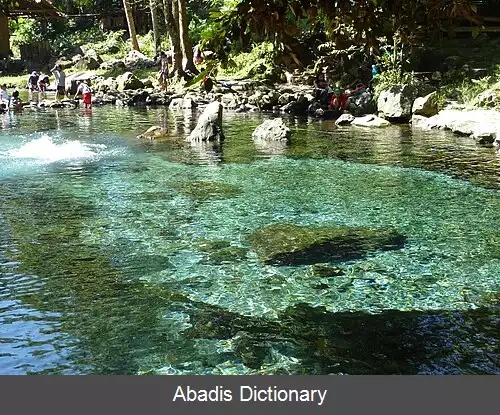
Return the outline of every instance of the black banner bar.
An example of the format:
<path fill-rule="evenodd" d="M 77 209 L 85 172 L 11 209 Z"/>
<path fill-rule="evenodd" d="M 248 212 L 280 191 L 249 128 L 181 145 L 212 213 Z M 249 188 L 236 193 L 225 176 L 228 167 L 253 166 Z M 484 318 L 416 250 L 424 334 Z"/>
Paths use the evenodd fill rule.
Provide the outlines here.
<path fill-rule="evenodd" d="M 283 377 L 275 376 L 90 376 L 0 376 L 0 406 L 2 414 L 76 414 L 112 414 L 127 415 L 177 413 L 188 414 L 274 414 L 278 411 L 301 414 L 322 413 L 336 414 L 385 415 L 480 414 L 497 413 L 499 404 L 500 377 L 496 376 L 300 376 Z"/>

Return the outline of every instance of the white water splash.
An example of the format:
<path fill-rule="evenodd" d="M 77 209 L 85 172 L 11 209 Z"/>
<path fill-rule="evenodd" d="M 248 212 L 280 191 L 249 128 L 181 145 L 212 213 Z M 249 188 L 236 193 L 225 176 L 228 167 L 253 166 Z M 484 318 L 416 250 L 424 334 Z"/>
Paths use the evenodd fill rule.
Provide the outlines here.
<path fill-rule="evenodd" d="M 6 152 L 10 157 L 21 159 L 35 159 L 44 162 L 53 162 L 63 160 L 89 158 L 98 157 L 99 153 L 94 150 L 106 148 L 104 145 L 90 145 L 84 144 L 79 141 L 67 141 L 60 144 L 55 144 L 50 136 L 44 134 L 42 137 L 33 140 L 25 144 L 18 149 L 13 149 Z"/>

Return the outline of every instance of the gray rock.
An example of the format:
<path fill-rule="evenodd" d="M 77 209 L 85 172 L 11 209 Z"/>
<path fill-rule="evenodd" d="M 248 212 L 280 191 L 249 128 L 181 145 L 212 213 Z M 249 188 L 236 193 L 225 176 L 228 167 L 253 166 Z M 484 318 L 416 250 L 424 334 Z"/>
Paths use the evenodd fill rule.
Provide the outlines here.
<path fill-rule="evenodd" d="M 416 119 L 415 127 L 427 129 L 435 128 L 448 129 L 459 135 L 465 135 L 474 139 L 480 144 L 491 146 L 500 134 L 500 113 L 492 110 L 476 110 L 468 111 L 452 109 L 448 109 L 439 112 L 437 115 L 424 120 Z"/>
<path fill-rule="evenodd" d="M 173 110 L 189 109 L 193 109 L 197 107 L 197 105 L 195 101 L 190 97 L 176 97 L 178 98 L 174 98 L 170 101 L 169 108 Z"/>
<path fill-rule="evenodd" d="M 384 117 L 388 119 L 410 119 L 411 115 L 412 107 L 413 102 L 416 96 L 416 90 L 412 86 L 406 85 L 394 85 L 390 90 L 382 91 L 377 102 L 378 111 L 384 114 Z"/>
<path fill-rule="evenodd" d="M 209 104 L 201 115 L 195 128 L 188 137 L 188 140 L 195 141 L 209 141 L 223 139 L 224 137 L 222 129 L 222 117 L 223 107 L 221 103 L 216 101 Z"/>
<path fill-rule="evenodd" d="M 488 146 L 493 146 L 497 136 L 496 132 L 484 130 L 483 131 L 479 130 L 475 130 L 471 135 L 471 138 L 475 139 L 478 144 L 480 144 Z"/>
<path fill-rule="evenodd" d="M 315 115 L 318 110 L 321 109 L 321 104 L 318 102 L 312 102 L 309 106 L 307 110 L 308 113 L 312 115 Z"/>
<path fill-rule="evenodd" d="M 496 88 L 491 88 L 479 94 L 472 102 L 472 106 L 482 107 L 493 108 L 500 105 L 500 90 Z"/>
<path fill-rule="evenodd" d="M 151 140 L 156 139 L 163 138 L 167 136 L 168 134 L 168 130 L 160 126 L 156 125 L 154 125 L 147 130 L 143 133 L 139 135 L 138 134 L 138 138 L 147 138 Z"/>
<path fill-rule="evenodd" d="M 145 79 L 141 79 L 142 84 L 143 82 L 144 88 L 153 88 L 153 84 L 152 80 L 148 78 L 143 78 Z"/>
<path fill-rule="evenodd" d="M 309 99 L 304 95 L 300 94 L 297 100 L 295 101 L 290 102 L 282 107 L 281 110 L 282 111 L 286 113 L 297 114 L 306 113 L 310 105 Z"/>
<path fill-rule="evenodd" d="M 428 130 L 432 129 L 432 125 L 429 123 L 429 119 L 426 117 L 422 115 L 416 115 L 414 114 L 411 119 L 411 123 L 412 127 Z"/>
<path fill-rule="evenodd" d="M 182 97 L 178 97 L 172 99 L 169 105 L 169 108 L 173 110 L 178 110 L 182 109 L 183 99 Z"/>
<path fill-rule="evenodd" d="M 413 104 L 412 109 L 412 113 L 415 115 L 419 115 L 423 116 L 430 117 L 438 113 L 437 92 L 432 92 L 424 97 L 420 97 L 416 98 Z"/>
<path fill-rule="evenodd" d="M 251 136 L 255 139 L 264 140 L 289 141 L 291 136 L 291 131 L 283 122 L 282 118 L 276 118 L 274 119 L 265 121 L 255 129 Z"/>
<path fill-rule="evenodd" d="M 84 56 L 76 62 L 75 66 L 77 69 L 86 70 L 95 70 L 99 68 L 101 63 L 96 59 L 92 56 Z"/>
<path fill-rule="evenodd" d="M 293 95 L 289 93 L 284 93 L 278 97 L 278 103 L 281 105 L 285 105 L 291 102 L 296 100 L 294 96 L 295 95 Z"/>
<path fill-rule="evenodd" d="M 127 67 L 134 68 L 134 69 L 141 68 L 147 68 L 151 67 L 155 65 L 155 63 L 152 59 L 137 51 L 133 50 L 126 55 L 124 60 Z"/>
<path fill-rule="evenodd" d="M 111 71 L 124 71 L 126 70 L 126 66 L 123 60 L 117 59 L 112 59 L 112 60 L 101 63 L 99 67 L 101 69 Z"/>
<path fill-rule="evenodd" d="M 117 86 L 117 91 L 131 90 L 142 89 L 144 86 L 142 82 L 134 75 L 130 72 L 126 72 L 116 78 Z"/>
<path fill-rule="evenodd" d="M 118 84 L 115 78 L 107 78 L 98 82 L 95 89 L 99 92 L 104 92 L 113 91 L 117 90 Z"/>
<path fill-rule="evenodd" d="M 335 122 L 336 125 L 349 125 L 353 122 L 355 118 L 353 115 L 349 114 L 342 114 Z"/>
<path fill-rule="evenodd" d="M 351 124 L 353 125 L 367 127 L 384 127 L 390 125 L 390 122 L 382 118 L 372 114 L 361 117 L 357 117 L 353 120 Z"/>

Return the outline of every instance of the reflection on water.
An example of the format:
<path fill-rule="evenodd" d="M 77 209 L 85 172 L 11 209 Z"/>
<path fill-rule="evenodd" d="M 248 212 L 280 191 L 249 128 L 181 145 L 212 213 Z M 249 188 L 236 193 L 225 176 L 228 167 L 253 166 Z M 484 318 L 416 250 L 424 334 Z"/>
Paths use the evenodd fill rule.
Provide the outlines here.
<path fill-rule="evenodd" d="M 407 127 L 391 127 L 382 130 L 338 128 L 332 122 L 290 118 L 286 120 L 293 132 L 291 144 L 254 142 L 250 134 L 266 115 L 225 115 L 224 122 L 225 140 L 221 143 L 190 143 L 184 140 L 196 123 L 198 113 L 106 107 L 87 110 L 27 110 L 22 114 L 1 115 L 0 151 L 0 373 L 191 373 L 214 374 L 248 373 L 313 374 L 336 373 L 499 373 L 498 338 L 499 327 L 500 235 L 498 224 L 500 161 L 492 149 L 479 148 L 472 141 L 443 132 L 413 132 Z M 402 250 L 376 253 L 359 260 L 330 264 L 341 270 L 334 275 L 319 275 L 313 266 L 281 267 L 261 265 L 248 243 L 249 233 L 277 221 L 316 226 L 335 225 L 393 227 L 409 239 Z M 169 138 L 162 140 L 140 140 L 135 137 L 154 124 L 169 129 Z"/>

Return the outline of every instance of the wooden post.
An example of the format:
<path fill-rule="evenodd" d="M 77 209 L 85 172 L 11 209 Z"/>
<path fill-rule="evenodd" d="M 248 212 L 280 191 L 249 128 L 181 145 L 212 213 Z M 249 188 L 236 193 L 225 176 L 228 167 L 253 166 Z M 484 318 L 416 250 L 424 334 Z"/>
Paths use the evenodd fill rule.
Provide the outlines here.
<path fill-rule="evenodd" d="M 0 58 L 5 58 L 9 57 L 10 47 L 9 40 L 9 36 L 8 19 L 6 15 L 0 12 Z"/>

